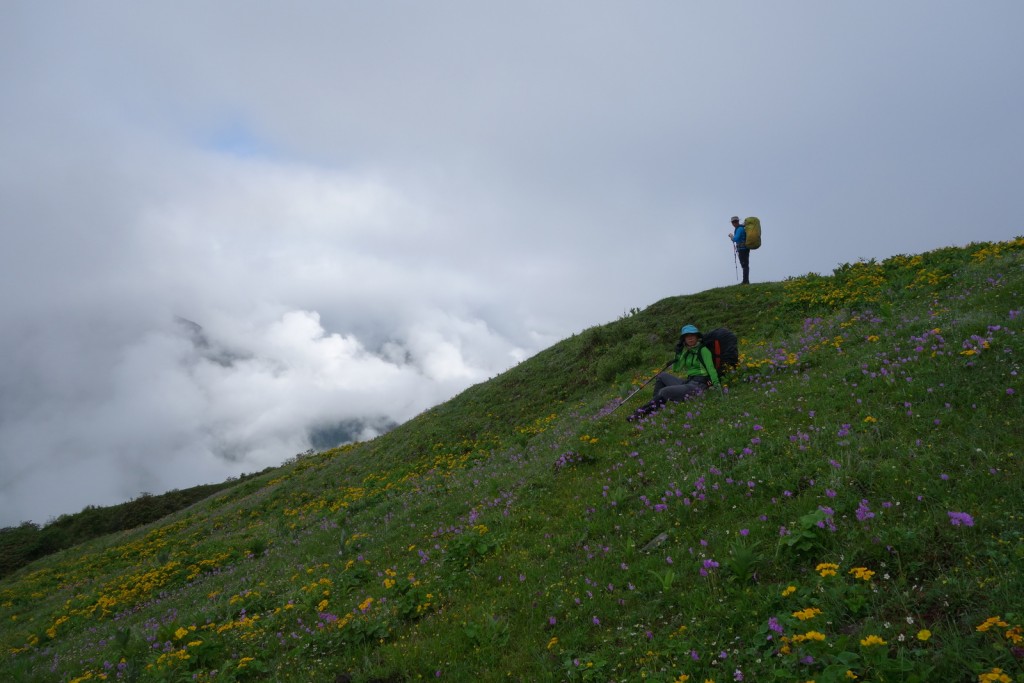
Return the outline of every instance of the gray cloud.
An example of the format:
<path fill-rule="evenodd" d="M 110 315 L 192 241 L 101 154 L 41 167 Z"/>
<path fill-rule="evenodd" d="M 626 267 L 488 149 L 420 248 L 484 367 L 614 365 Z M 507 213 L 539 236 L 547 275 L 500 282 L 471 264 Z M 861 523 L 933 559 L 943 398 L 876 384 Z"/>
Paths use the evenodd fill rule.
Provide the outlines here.
<path fill-rule="evenodd" d="M 735 282 L 727 218 L 734 213 L 762 216 L 766 245 L 752 257 L 754 280 L 779 280 L 848 262 L 983 240 L 1004 240 L 1022 232 L 1018 161 L 1024 151 L 1019 70 L 1024 51 L 1014 31 L 1024 17 L 1020 3 L 996 0 L 973 6 L 926 2 L 814 5 L 796 2 L 723 4 L 567 2 L 486 6 L 470 2 L 302 3 L 188 2 L 154 6 L 111 0 L 92 4 L 9 2 L 0 7 L 0 194 L 0 318 L 0 524 L 14 524 L 260 469 L 337 438 L 366 438 L 500 372 L 565 336 L 666 297 Z"/>

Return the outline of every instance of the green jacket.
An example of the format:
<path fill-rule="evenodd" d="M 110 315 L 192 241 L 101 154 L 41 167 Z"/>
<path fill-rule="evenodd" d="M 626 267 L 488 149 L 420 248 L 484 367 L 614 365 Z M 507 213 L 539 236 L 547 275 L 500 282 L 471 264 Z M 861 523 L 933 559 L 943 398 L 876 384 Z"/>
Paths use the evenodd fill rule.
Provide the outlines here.
<path fill-rule="evenodd" d="M 700 376 L 707 376 L 714 387 L 720 387 L 719 377 L 714 365 L 711 351 L 699 344 L 694 348 L 686 348 L 679 353 L 673 365 L 673 371 L 687 377 Z"/>

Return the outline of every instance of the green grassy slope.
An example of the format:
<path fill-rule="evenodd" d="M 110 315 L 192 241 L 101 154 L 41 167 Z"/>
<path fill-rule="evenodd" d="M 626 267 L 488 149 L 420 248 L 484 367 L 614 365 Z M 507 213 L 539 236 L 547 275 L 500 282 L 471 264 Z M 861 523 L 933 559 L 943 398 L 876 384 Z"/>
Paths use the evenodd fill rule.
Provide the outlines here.
<path fill-rule="evenodd" d="M 89 506 L 77 513 L 62 515 L 41 527 L 36 523 L 24 522 L 20 526 L 0 528 L 0 577 L 7 576 L 37 559 L 107 534 L 128 530 L 157 521 L 173 513 L 188 507 L 253 475 L 243 475 L 239 479 L 169 491 L 158 495 L 144 493 L 132 500 L 111 506 Z"/>
<path fill-rule="evenodd" d="M 614 322 L 585 330 L 373 441 L 299 459 L 143 529 L 109 536 L 41 560 L 0 582 L 0 675 L 10 680 L 285 681 L 523 680 L 666 681 L 938 681 L 1022 679 L 1024 620 L 1021 382 L 1024 239 L 841 266 L 832 274 L 670 298 Z M 741 336 L 741 367 L 728 378 L 728 393 L 672 405 L 638 425 L 624 420 L 650 391 L 609 415 L 617 403 L 668 360 L 681 323 L 731 327 Z"/>

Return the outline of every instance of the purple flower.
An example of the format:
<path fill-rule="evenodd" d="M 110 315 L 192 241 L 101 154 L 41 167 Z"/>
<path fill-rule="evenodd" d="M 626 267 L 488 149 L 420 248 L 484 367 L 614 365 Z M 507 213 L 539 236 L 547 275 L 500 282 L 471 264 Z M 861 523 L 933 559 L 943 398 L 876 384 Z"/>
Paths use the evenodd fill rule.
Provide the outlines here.
<path fill-rule="evenodd" d="M 777 618 L 773 616 L 769 618 L 768 622 L 768 626 L 770 630 L 780 634 L 781 634 L 785 631 Z"/>
<path fill-rule="evenodd" d="M 718 562 L 710 558 L 703 561 L 703 565 L 699 572 L 701 576 L 708 576 L 710 572 L 716 569 L 720 566 Z"/>
<path fill-rule="evenodd" d="M 974 527 L 974 522 L 973 518 L 969 513 L 949 511 L 948 514 L 950 521 L 953 526 L 963 526 Z"/>
<path fill-rule="evenodd" d="M 863 522 L 875 517 L 875 514 L 869 509 L 867 500 L 863 499 L 855 513 L 858 520 Z"/>

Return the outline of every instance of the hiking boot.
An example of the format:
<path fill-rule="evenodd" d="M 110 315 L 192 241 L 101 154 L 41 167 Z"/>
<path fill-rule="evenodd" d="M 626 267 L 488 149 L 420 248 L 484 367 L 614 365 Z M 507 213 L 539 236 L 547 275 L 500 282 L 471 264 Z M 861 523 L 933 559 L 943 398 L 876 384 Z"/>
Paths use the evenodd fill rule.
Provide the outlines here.
<path fill-rule="evenodd" d="M 641 420 L 661 409 L 666 402 L 662 400 L 652 400 L 639 408 L 627 418 L 627 421 L 632 422 Z"/>

